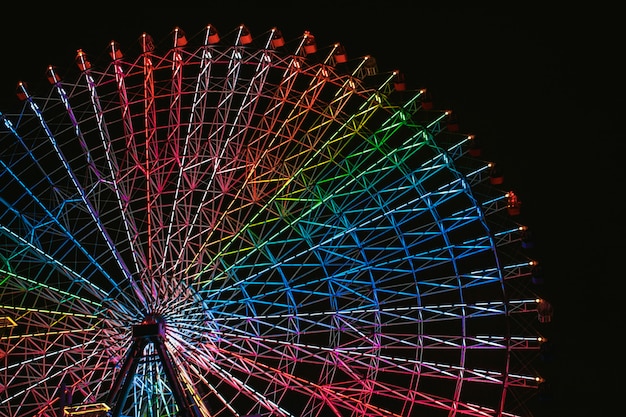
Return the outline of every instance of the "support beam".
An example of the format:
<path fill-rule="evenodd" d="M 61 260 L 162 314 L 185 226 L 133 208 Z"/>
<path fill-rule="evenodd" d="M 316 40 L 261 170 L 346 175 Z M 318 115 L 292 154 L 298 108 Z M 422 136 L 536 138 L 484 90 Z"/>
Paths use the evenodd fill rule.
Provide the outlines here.
<path fill-rule="evenodd" d="M 191 395 L 186 392 L 181 381 L 165 344 L 165 324 L 162 318 L 149 316 L 141 324 L 133 326 L 133 341 L 128 351 L 121 370 L 113 386 L 107 403 L 112 405 L 110 417 L 120 417 L 125 406 L 140 362 L 143 357 L 146 346 L 151 342 L 154 346 L 163 367 L 171 390 L 179 410 L 179 417 L 205 417 Z"/>

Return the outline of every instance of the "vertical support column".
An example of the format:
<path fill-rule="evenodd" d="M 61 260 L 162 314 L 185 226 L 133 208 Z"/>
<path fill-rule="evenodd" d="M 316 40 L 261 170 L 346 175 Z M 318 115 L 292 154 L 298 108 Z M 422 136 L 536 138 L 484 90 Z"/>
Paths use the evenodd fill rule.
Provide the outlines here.
<path fill-rule="evenodd" d="M 123 365 L 122 369 L 109 394 L 108 404 L 114 404 L 111 414 L 112 417 L 120 417 L 121 413 L 129 394 L 133 379 L 142 356 L 144 349 L 148 342 L 148 340 L 144 338 L 135 338 L 129 350 Z"/>

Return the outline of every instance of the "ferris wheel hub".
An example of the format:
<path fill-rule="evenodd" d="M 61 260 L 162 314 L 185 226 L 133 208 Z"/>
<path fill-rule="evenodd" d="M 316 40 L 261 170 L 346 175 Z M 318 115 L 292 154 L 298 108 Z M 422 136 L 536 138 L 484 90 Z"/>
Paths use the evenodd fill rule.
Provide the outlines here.
<path fill-rule="evenodd" d="M 151 314 L 146 316 L 140 324 L 134 325 L 132 327 L 132 331 L 133 339 L 150 339 L 155 337 L 164 338 L 166 330 L 165 323 L 165 319 L 161 315 L 155 314 Z"/>

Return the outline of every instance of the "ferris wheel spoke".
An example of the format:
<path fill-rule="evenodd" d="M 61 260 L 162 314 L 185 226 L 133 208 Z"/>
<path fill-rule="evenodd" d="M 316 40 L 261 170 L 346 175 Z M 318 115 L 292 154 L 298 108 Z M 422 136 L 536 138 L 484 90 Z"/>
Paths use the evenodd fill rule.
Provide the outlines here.
<path fill-rule="evenodd" d="M 357 194 L 356 192 L 355 194 Z M 306 201 L 306 200 L 305 199 L 305 201 Z"/>
<path fill-rule="evenodd" d="M 47 206 L 37 195 L 37 184 L 29 188 L 27 178 L 32 178 L 34 173 L 32 170 L 24 174 L 24 178 L 21 178 L 21 173 L 15 171 L 3 161 L 0 161 L 8 178 L 6 180 L 17 185 L 13 191 L 30 198 L 30 203 L 19 203 L 23 204 L 30 204 L 36 212 L 40 212 L 40 218 L 28 220 L 16 213 L 11 204 L 7 202 L 8 206 L 7 215 L 16 214 L 16 219 L 4 221 L 19 224 L 14 227 L 20 231 L 14 232 L 3 225 L 2 230 L 17 241 L 24 241 L 26 245 L 33 247 L 43 240 L 47 233 L 64 235 L 67 239 L 62 244 L 68 246 L 72 246 L 101 274 L 107 279 L 112 291 L 117 292 L 119 297 L 125 298 L 126 296 L 120 287 L 120 283 L 116 282 L 104 267 L 80 242 L 84 231 L 78 230 L 74 231 L 70 229 L 73 225 L 70 219 L 70 213 L 77 213 L 75 200 L 81 201 L 90 213 L 90 220 L 99 230 L 103 230 L 101 225 L 88 201 L 87 196 L 78 183 L 77 179 L 69 166 L 51 133 L 44 125 L 46 135 L 55 149 L 57 155 L 66 169 L 66 176 L 71 179 L 75 191 L 79 194 L 79 198 L 69 195 L 64 199 L 59 191 L 59 200 L 54 208 Z M 61 184 L 53 180 L 53 175 L 42 171 L 43 181 L 49 182 L 52 189 L 63 190 Z M 11 131 L 27 150 L 27 145 L 15 129 L 11 127 Z M 41 114 L 31 97 L 28 101 L 41 120 Z M 32 157 L 32 150 L 27 153 Z M 26 243 L 26 238 L 33 241 Z"/>
<path fill-rule="evenodd" d="M 251 176 L 254 172 L 252 169 L 247 176 L 246 180 L 251 188 L 252 194 L 252 201 L 258 200 L 259 196 L 257 192 L 255 192 L 256 187 L 259 187 L 255 183 L 257 179 Z M 262 162 L 266 158 L 271 155 L 265 150 L 258 158 L 252 160 L 254 170 L 259 169 Z M 241 198 L 243 191 L 247 191 L 247 186 L 245 181 L 236 193 L 231 200 L 231 206 Z M 222 210 L 223 214 L 220 221 L 215 225 L 222 223 L 226 218 L 226 214 L 230 214 L 230 219 L 234 218 L 230 211 L 228 207 Z M 289 92 L 289 85 L 293 85 L 294 79 L 287 77 L 288 84 L 287 85 L 288 90 L 281 92 L 279 91 L 281 95 L 277 97 L 283 96 Z M 278 144 L 276 151 L 281 151 L 281 148 L 285 148 L 290 142 L 284 141 Z M 288 119 L 297 126 L 299 119 L 297 115 L 290 116 L 289 115 Z M 271 184 L 271 178 L 267 180 L 261 178 L 259 184 L 268 183 L 266 184 Z M 241 232 L 240 227 L 233 232 L 235 239 Z M 275 168 L 274 164 L 270 163 L 268 172 L 274 172 Z M 273 118 L 270 125 L 273 125 L 278 123 L 277 119 Z M 212 234 L 207 235 L 207 239 L 212 238 Z M 272 145 L 271 143 L 267 148 L 272 150 Z M 276 115 L 281 114 L 277 111 L 273 113 Z M 257 213 L 262 213 L 263 208 Z M 280 125 L 283 127 L 288 125 L 284 124 Z M 245 200 L 249 199 L 246 195 Z M 259 149 L 264 149 L 263 147 L 259 147 Z M 276 140 L 272 138 L 272 142 Z M 306 93 L 311 95 L 311 92 Z M 275 106 L 270 105 L 270 107 L 274 107 Z M 232 170 L 226 172 L 232 172 Z"/>
<path fill-rule="evenodd" d="M 343 381 L 338 380 L 331 383 L 327 383 L 318 380 L 337 366 L 337 360 L 317 353 L 301 353 L 302 358 L 290 359 L 297 361 L 299 365 L 308 367 L 307 371 L 298 373 L 266 365 L 271 361 L 259 362 L 255 356 L 248 357 L 243 354 L 233 354 L 234 349 L 230 349 L 223 355 L 228 357 L 223 361 L 218 361 L 219 369 L 228 375 L 246 375 L 245 381 L 233 376 L 225 379 L 237 382 L 237 387 L 253 394 L 257 400 L 271 411 L 276 412 L 274 403 L 269 401 L 270 397 L 283 389 L 272 389 L 274 385 L 289 387 L 292 399 L 285 402 L 292 407 L 287 415 L 297 415 L 299 409 L 305 406 L 310 406 L 316 402 L 328 404 L 334 413 L 338 414 L 344 411 L 365 412 L 369 415 L 384 416 L 399 415 L 381 406 L 374 406 L 367 403 L 367 398 L 373 393 L 372 389 L 362 389 L 371 382 L 362 380 L 364 370 L 372 369 L 370 362 L 361 366 L 359 372 L 349 368 L 343 368 L 344 375 L 349 375 L 347 379 Z M 326 364 L 325 372 L 315 373 L 320 364 Z M 262 394 L 256 388 L 252 388 L 256 386 L 268 387 Z"/>
<path fill-rule="evenodd" d="M 90 294 L 98 299 L 109 299 L 111 298 L 107 292 L 88 279 L 72 269 L 60 259 L 56 259 L 52 256 L 44 252 L 33 243 L 25 241 L 22 237 L 15 234 L 4 226 L 0 225 L 0 229 L 5 235 L 10 237 L 13 241 L 22 251 L 16 252 L 19 253 L 26 250 L 29 255 L 38 259 L 52 269 L 50 272 L 57 272 L 60 276 L 64 276 L 72 282 L 78 284 L 78 287 L 84 289 Z M 43 281 L 41 283 L 46 285 L 47 276 L 42 274 Z M 44 285 L 46 292 L 54 288 L 52 286 Z M 117 307 L 110 307 L 114 310 L 117 310 Z M 17 275 L 12 276 L 16 278 L 21 277 Z M 38 285 L 38 280 L 34 280 Z"/>
<path fill-rule="evenodd" d="M 225 91 L 233 91 L 230 95 L 219 99 L 219 111 L 215 113 L 219 115 L 223 112 L 219 119 L 232 120 L 232 128 L 227 132 L 215 131 L 223 136 L 209 139 L 218 144 L 223 144 L 212 157 L 215 162 L 211 175 L 207 180 L 206 189 L 203 193 L 201 203 L 197 205 L 197 211 L 192 218 L 191 227 L 185 239 L 186 243 L 198 219 L 208 214 L 214 216 L 206 240 L 210 238 L 212 234 L 224 221 L 225 215 L 230 215 L 230 223 L 236 218 L 236 213 L 240 210 L 245 210 L 245 206 L 240 208 L 235 204 L 242 196 L 240 191 L 245 185 L 238 190 L 236 195 L 226 201 L 221 197 L 207 199 L 209 187 L 214 183 L 219 184 L 220 189 L 228 193 L 241 173 L 250 170 L 247 166 L 250 162 L 247 157 L 232 157 L 236 155 L 247 154 L 248 129 L 255 112 L 258 101 L 257 96 L 252 96 L 250 92 L 262 90 L 267 70 L 259 65 L 255 71 L 250 82 L 242 82 L 243 86 L 239 86 L 238 70 L 241 64 L 236 59 L 230 72 L 231 78 L 225 78 Z M 236 113 L 230 109 L 231 103 L 236 93 L 244 96 L 237 98 L 240 110 Z M 193 265 L 198 255 L 192 253 L 191 264 Z M 236 89 L 247 89 L 240 94 Z M 224 213 L 221 217 L 216 216 L 219 212 Z"/>

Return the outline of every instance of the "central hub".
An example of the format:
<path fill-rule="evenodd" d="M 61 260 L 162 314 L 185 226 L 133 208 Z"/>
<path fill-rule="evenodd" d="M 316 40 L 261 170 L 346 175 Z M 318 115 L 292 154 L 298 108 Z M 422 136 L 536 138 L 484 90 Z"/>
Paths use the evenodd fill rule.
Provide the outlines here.
<path fill-rule="evenodd" d="M 143 338 L 153 338 L 157 337 L 164 338 L 165 334 L 165 322 L 162 316 L 158 315 L 149 315 L 144 318 L 144 320 L 139 324 L 132 326 L 132 334 L 134 339 Z"/>

